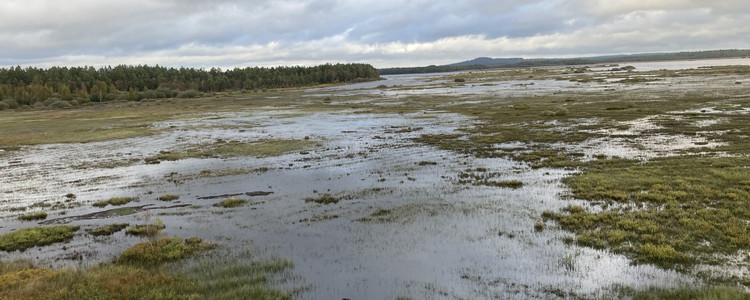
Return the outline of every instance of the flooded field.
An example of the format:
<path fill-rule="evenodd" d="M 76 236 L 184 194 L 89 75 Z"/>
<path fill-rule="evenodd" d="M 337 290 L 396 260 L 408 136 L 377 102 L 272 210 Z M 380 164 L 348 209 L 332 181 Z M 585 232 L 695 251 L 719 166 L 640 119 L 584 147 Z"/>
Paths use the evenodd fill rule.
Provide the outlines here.
<path fill-rule="evenodd" d="M 199 259 L 249 252 L 257 259 L 289 259 L 294 266 L 271 280 L 274 287 L 290 292 L 293 299 L 526 299 L 627 297 L 644 290 L 726 285 L 745 290 L 750 282 L 748 247 L 750 173 L 746 168 L 750 104 L 750 59 L 737 59 L 728 64 L 709 61 L 679 64 L 639 63 L 634 71 L 562 68 L 390 76 L 381 81 L 304 90 L 220 94 L 210 99 L 127 102 L 62 111 L 1 112 L 9 124 L 23 122 L 30 130 L 12 129 L 0 136 L 0 235 L 35 226 L 74 225 L 80 228 L 65 242 L 0 253 L 0 260 L 31 259 L 36 265 L 54 268 L 83 267 L 110 262 L 129 247 L 149 239 L 120 230 L 105 237 L 90 232 L 107 224 L 163 224 L 162 236 L 198 237 L 217 245 Z M 694 206 L 685 194 L 704 180 L 693 172 L 714 174 L 725 186 L 698 201 L 713 211 L 725 211 L 730 225 L 708 224 L 705 235 L 663 233 L 659 227 L 670 227 L 649 214 L 667 211 L 675 204 L 687 212 Z M 649 175 L 624 173 L 622 178 L 640 178 L 641 188 L 625 188 L 625 197 L 612 194 L 620 188 L 607 180 L 629 170 L 651 167 Z M 60 120 L 89 121 L 92 127 L 66 130 Z M 44 134 L 54 135 L 55 144 L 34 139 Z M 666 200 L 651 199 L 667 188 Z M 616 214 L 612 228 L 603 220 Z M 675 217 L 686 225 L 691 216 Z M 106 111 L 122 111 L 121 115 L 102 114 Z M 674 168 L 676 173 L 653 173 Z"/>

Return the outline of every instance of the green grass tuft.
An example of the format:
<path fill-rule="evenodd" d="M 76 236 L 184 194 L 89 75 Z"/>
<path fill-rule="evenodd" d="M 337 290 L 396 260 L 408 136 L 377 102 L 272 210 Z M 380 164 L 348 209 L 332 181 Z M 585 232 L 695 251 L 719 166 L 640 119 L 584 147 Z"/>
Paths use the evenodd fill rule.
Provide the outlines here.
<path fill-rule="evenodd" d="M 37 227 L 25 228 L 0 236 L 0 250 L 11 252 L 17 250 L 24 250 L 33 247 L 50 245 L 51 244 L 71 240 L 74 232 L 80 228 L 76 226 L 61 225 L 63 226 L 45 227 Z"/>
<path fill-rule="evenodd" d="M 305 198 L 305 202 L 313 202 L 321 204 L 326 204 L 337 203 L 341 200 L 329 194 L 325 194 L 323 195 L 322 195 L 317 198 Z"/>
<path fill-rule="evenodd" d="M 48 215 L 47 214 L 47 213 L 43 211 L 41 212 L 20 215 L 19 215 L 18 219 L 24 221 L 42 220 L 46 219 Z"/>
<path fill-rule="evenodd" d="M 124 251 L 117 260 L 118 263 L 126 264 L 147 265 L 158 265 L 167 262 L 177 261 L 186 258 L 195 253 L 213 248 L 213 244 L 205 242 L 199 238 L 190 238 L 183 241 L 180 237 L 174 237 L 172 238 L 165 238 L 153 241 L 139 243 Z"/>
<path fill-rule="evenodd" d="M 98 207 L 102 208 L 108 206 L 106 205 L 120 206 L 129 203 L 133 201 L 137 201 L 139 199 L 132 197 L 115 197 L 105 201 L 98 201 L 91 205 L 95 206 L 93 207 Z"/>
<path fill-rule="evenodd" d="M 158 199 L 158 200 L 165 201 L 171 201 L 179 199 L 180 196 L 179 195 L 171 194 L 164 194 L 166 195 L 161 195 Z"/>
<path fill-rule="evenodd" d="M 213 204 L 214 207 L 218 207 L 229 208 L 238 207 L 243 205 L 248 202 L 244 199 L 233 197 L 224 200 L 220 202 Z"/>

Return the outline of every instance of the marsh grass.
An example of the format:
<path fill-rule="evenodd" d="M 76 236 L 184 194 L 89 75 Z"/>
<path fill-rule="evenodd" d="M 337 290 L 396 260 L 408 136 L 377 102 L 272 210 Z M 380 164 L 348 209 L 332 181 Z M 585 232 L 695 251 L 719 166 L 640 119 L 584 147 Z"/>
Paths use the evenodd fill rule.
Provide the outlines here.
<path fill-rule="evenodd" d="M 71 240 L 73 237 L 73 233 L 80 228 L 76 226 L 60 225 L 62 226 L 44 227 L 33 227 L 20 229 L 0 236 L 0 250 L 11 252 L 17 250 L 24 250 L 33 247 L 38 247 Z"/>
<path fill-rule="evenodd" d="M 247 203 L 247 200 L 245 200 L 240 198 L 232 197 L 233 198 L 228 198 L 220 202 L 213 204 L 214 207 L 231 208 L 238 207 L 243 205 Z"/>
<path fill-rule="evenodd" d="M 164 195 L 160 195 L 162 196 L 158 197 L 158 200 L 165 201 L 171 201 L 179 199 L 180 197 L 179 195 L 171 194 L 166 194 Z"/>
<path fill-rule="evenodd" d="M 26 221 L 43 220 L 47 218 L 47 213 L 43 211 L 40 212 L 20 215 L 18 217 L 19 220 Z"/>
<path fill-rule="evenodd" d="M 154 266 L 167 262 L 179 261 L 192 255 L 215 247 L 213 244 L 206 242 L 199 238 L 189 238 L 184 240 L 178 236 L 171 238 L 165 238 L 136 244 L 122 253 L 117 260 L 117 263 L 124 264 L 139 265 L 137 264 Z"/>
<path fill-rule="evenodd" d="M 321 204 L 333 204 L 337 203 L 342 199 L 333 196 L 329 194 L 324 194 L 316 198 L 304 198 L 305 202 L 313 202 Z"/>
<path fill-rule="evenodd" d="M 151 237 L 156 237 L 165 227 L 161 219 L 157 218 L 155 224 L 146 224 L 138 225 L 127 228 L 126 233 L 131 235 Z"/>
<path fill-rule="evenodd" d="M 120 206 L 134 201 L 138 201 L 138 198 L 130 197 L 114 197 L 116 198 L 111 198 L 105 201 L 98 201 L 92 204 L 92 206 L 102 208 L 108 206 L 106 205 Z"/>
<path fill-rule="evenodd" d="M 235 258 L 210 258 L 200 259 L 196 264 L 184 264 L 179 261 L 211 248 L 210 244 L 196 238 L 183 240 L 179 238 L 168 238 L 150 244 L 131 248 L 129 254 L 120 257 L 116 263 L 107 263 L 88 268 L 73 268 L 57 270 L 38 268 L 28 261 L 0 262 L 0 299 L 280 299 L 291 299 L 292 293 L 271 288 L 269 283 L 275 276 L 284 275 L 293 265 L 290 260 L 280 259 L 265 261 L 251 261 Z M 161 265 L 170 261 L 172 266 L 166 268 Z"/>
<path fill-rule="evenodd" d="M 672 300 L 680 300 L 684 299 L 701 300 L 728 299 L 750 299 L 750 294 L 736 288 L 719 286 L 717 287 L 704 287 L 700 288 L 692 287 L 683 287 L 672 289 L 668 289 L 652 287 L 641 291 L 635 291 L 631 289 L 625 289 L 620 292 L 621 296 L 637 300 L 655 300 L 659 299 Z"/>
<path fill-rule="evenodd" d="M 606 203 L 610 207 L 597 213 L 587 212 L 579 207 L 569 207 L 559 214 L 544 213 L 543 217 L 556 219 L 563 228 L 577 233 L 579 245 L 603 249 L 607 248 L 626 255 L 638 262 L 652 263 L 668 268 L 691 265 L 708 257 L 713 253 L 730 254 L 750 246 L 750 233 L 745 221 L 750 218 L 750 171 L 745 167 L 750 163 L 750 159 L 742 157 L 706 158 L 674 157 L 655 159 L 646 163 L 624 160 L 596 161 L 590 164 L 584 173 L 565 179 L 575 197 Z"/>
<path fill-rule="evenodd" d="M 202 145 L 198 147 L 188 149 L 183 151 L 163 152 L 155 156 L 149 157 L 144 160 L 148 163 L 156 163 L 160 161 L 172 161 L 190 158 L 206 158 L 248 156 L 264 157 L 271 156 L 276 156 L 290 152 L 303 150 L 312 148 L 316 143 L 309 140 L 290 140 L 266 140 L 251 142 L 229 141 L 231 142 L 216 142 L 212 144 Z"/>

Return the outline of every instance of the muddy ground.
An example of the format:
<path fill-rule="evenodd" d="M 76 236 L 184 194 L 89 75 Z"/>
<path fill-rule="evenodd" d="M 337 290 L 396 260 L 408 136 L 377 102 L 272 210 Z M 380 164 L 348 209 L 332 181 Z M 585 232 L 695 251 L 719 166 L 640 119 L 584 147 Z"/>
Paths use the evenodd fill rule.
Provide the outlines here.
<path fill-rule="evenodd" d="M 305 90 L 221 94 L 211 99 L 185 100 L 111 104 L 110 110 L 133 110 L 140 106 L 176 112 L 140 121 L 147 129 L 130 137 L 80 143 L 73 137 L 59 137 L 67 143 L 16 145 L 7 137 L 0 158 L 0 234 L 38 225 L 65 224 L 81 226 L 72 241 L 0 254 L 0 260 L 27 259 L 54 267 L 92 265 L 110 260 L 144 238 L 120 232 L 100 238 L 86 231 L 108 224 L 128 223 L 132 225 L 163 221 L 165 236 L 199 237 L 216 243 L 224 251 L 250 251 L 260 257 L 290 258 L 294 263 L 293 274 L 274 283 L 280 287 L 296 291 L 296 299 L 394 299 L 401 296 L 416 299 L 541 298 L 616 296 L 622 288 L 675 287 L 715 283 L 694 272 L 635 262 L 624 254 L 569 243 L 576 235 L 540 218 L 543 211 L 560 211 L 573 204 L 598 209 L 582 199 L 576 199 L 562 179 L 579 173 L 577 166 L 540 165 L 513 155 L 547 149 L 574 154 L 581 163 L 608 157 L 642 160 L 683 155 L 688 151 L 710 151 L 731 143 L 708 135 L 660 132 L 662 118 L 689 110 L 708 114 L 698 125 L 708 127 L 749 111 L 744 102 L 750 99 L 749 75 L 699 66 L 750 64 L 748 59 L 637 65 L 634 72 L 609 71 L 610 67 L 598 66 L 577 74 L 575 68 L 391 76 L 382 81 Z M 440 142 L 425 142 L 425 137 L 455 139 L 458 146 L 469 139 L 495 137 L 487 131 L 473 131 L 487 125 L 489 111 L 506 126 L 529 127 L 537 139 L 507 138 L 491 144 L 494 150 L 508 155 L 481 155 L 476 151 L 462 151 Z M 132 197 L 138 200 L 121 206 L 93 207 L 94 202 L 115 197 Z M 49 213 L 44 221 L 20 221 L 17 216 L 42 211 Z M 229 209 L 213 205 L 232 196 L 247 202 Z M 695 100 L 685 107 L 667 102 L 707 95 L 705 102 Z M 745 261 L 731 266 L 747 279 Z M 161 195 L 178 195 L 178 199 L 162 202 Z M 28 118 L 48 112 L 24 112 Z M 666 102 L 655 108 L 641 103 Z M 540 129 L 553 137 L 538 137 Z M 333 203 L 316 203 L 321 199 L 334 199 Z M 220 103 L 201 107 L 201 101 Z"/>

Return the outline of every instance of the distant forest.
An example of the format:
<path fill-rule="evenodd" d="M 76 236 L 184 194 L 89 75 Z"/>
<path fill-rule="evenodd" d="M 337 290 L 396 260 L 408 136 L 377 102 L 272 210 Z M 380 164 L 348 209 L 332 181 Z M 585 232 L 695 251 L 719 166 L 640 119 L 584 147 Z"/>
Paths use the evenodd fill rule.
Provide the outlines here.
<path fill-rule="evenodd" d="M 0 110 L 20 107 L 26 105 L 38 107 L 44 106 L 65 107 L 91 102 L 98 102 L 116 100 L 132 100 L 136 101 L 147 98 L 197 97 L 205 93 L 235 90 L 258 90 L 280 88 L 312 86 L 316 85 L 373 80 L 380 78 L 378 70 L 368 64 L 326 64 L 312 67 L 287 67 L 265 68 L 258 67 L 238 68 L 223 70 L 214 67 L 209 70 L 190 68 L 171 68 L 142 65 L 137 66 L 119 65 L 115 67 L 53 67 L 46 69 L 30 67 L 26 68 L 17 67 L 0 68 Z"/>
<path fill-rule="evenodd" d="M 712 50 L 710 51 L 699 51 L 687 52 L 621 55 L 559 59 L 553 58 L 546 59 L 500 58 L 495 59 L 487 58 L 478 58 L 463 62 L 448 65 L 436 66 L 389 68 L 379 70 L 381 75 L 420 73 L 450 72 L 468 70 L 477 70 L 495 68 L 531 67 L 552 66 L 577 65 L 630 62 L 657 61 L 701 59 L 750 57 L 750 50 Z"/>

